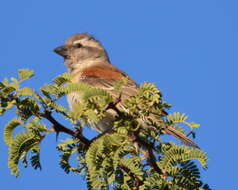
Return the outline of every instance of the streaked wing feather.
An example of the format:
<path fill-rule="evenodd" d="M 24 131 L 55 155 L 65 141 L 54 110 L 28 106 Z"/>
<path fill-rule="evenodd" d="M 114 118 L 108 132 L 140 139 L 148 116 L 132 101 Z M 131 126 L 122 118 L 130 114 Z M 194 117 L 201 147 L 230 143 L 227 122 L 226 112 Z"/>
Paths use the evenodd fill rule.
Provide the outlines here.
<path fill-rule="evenodd" d="M 84 71 L 81 76 L 83 76 L 82 77 L 81 81 L 89 84 L 96 88 L 101 88 L 107 90 L 113 97 L 117 98 L 120 96 L 120 92 L 114 89 L 114 86 L 117 81 L 118 83 L 118 80 L 122 80 L 126 77 L 128 77 L 125 73 L 113 66 L 109 64 L 102 64 L 99 66 L 93 66 L 86 69 Z M 121 98 L 122 102 L 129 97 L 137 94 L 138 89 L 138 85 L 130 78 L 128 78 L 128 82 L 123 86 L 121 92 L 122 90 Z"/>
<path fill-rule="evenodd" d="M 120 110 L 126 111 L 123 105 L 124 100 L 125 100 L 131 96 L 136 95 L 138 91 L 138 85 L 130 78 L 128 78 L 128 82 L 122 87 L 121 93 L 118 91 L 114 89 L 114 85 L 118 80 L 122 80 L 124 77 L 128 77 L 125 73 L 113 66 L 109 64 L 103 64 L 103 63 L 99 66 L 93 66 L 86 69 L 84 71 L 81 75 L 80 81 L 84 82 L 96 88 L 99 88 L 107 90 L 114 98 L 119 98 L 120 95 L 122 101 L 117 104 L 117 105 Z M 165 133 L 170 134 L 177 138 L 183 143 L 197 148 L 197 145 L 191 140 L 182 133 L 173 128 L 169 126 L 164 126 L 163 128 Z"/>

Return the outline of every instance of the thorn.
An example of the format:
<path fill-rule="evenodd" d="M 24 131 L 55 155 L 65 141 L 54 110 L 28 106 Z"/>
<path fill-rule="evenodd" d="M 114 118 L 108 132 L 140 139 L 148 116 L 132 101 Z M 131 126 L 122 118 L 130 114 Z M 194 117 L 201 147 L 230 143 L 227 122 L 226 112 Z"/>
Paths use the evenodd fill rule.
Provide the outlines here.
<path fill-rule="evenodd" d="M 121 92 L 119 96 L 114 103 L 115 107 L 119 102 L 121 102 L 122 93 Z"/>
<path fill-rule="evenodd" d="M 52 131 L 56 132 L 56 143 L 58 140 L 59 134 L 60 132 L 54 124 L 52 127 Z"/>
<path fill-rule="evenodd" d="M 56 131 L 56 143 L 58 141 L 59 131 Z"/>
<path fill-rule="evenodd" d="M 191 134 L 193 139 L 195 139 L 196 136 L 194 130 L 193 129 L 185 136 L 189 137 Z"/>
<path fill-rule="evenodd" d="M 120 95 L 116 98 L 115 102 L 114 102 L 108 103 L 110 104 L 106 107 L 106 111 L 108 109 L 112 109 L 116 108 L 116 106 L 120 101 L 121 103 L 121 98 L 122 94 L 120 92 Z"/>

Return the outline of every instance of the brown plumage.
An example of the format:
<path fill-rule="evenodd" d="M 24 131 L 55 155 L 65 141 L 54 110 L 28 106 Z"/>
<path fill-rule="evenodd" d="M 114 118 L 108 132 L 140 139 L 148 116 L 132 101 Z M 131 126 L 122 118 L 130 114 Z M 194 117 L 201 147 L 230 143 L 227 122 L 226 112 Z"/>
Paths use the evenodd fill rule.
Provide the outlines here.
<path fill-rule="evenodd" d="M 118 98 L 119 94 L 113 87 L 116 81 L 123 79 L 124 77 L 128 77 L 128 83 L 123 87 L 121 95 L 121 102 L 117 105 L 119 110 L 125 111 L 123 104 L 124 100 L 131 96 L 136 95 L 138 91 L 138 85 L 125 73 L 110 63 L 107 53 L 99 41 L 98 41 L 89 34 L 81 33 L 83 34 L 77 34 L 72 36 L 66 41 L 64 45 L 55 49 L 56 53 L 64 57 L 66 65 L 69 71 L 73 76 L 74 82 L 83 82 L 87 83 L 93 87 L 102 88 L 108 91 L 113 97 Z M 114 119 L 116 113 L 112 110 L 108 110 L 104 119 L 95 124 L 96 123 L 89 123 L 93 128 L 99 132 L 103 132 L 112 127 L 112 123 Z M 170 126 L 163 126 L 164 133 L 170 134 L 177 138 L 184 143 L 190 145 L 195 146 L 197 145 L 182 133 L 176 130 Z M 67 96 L 71 108 L 75 101 L 80 101 L 80 97 L 79 94 L 74 93 Z"/>

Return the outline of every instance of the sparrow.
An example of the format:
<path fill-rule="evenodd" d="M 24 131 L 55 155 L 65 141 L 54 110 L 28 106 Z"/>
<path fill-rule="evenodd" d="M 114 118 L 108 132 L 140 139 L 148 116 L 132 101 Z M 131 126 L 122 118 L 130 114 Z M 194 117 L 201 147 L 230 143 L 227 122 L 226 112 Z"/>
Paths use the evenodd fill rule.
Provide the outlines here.
<path fill-rule="evenodd" d="M 68 69 L 68 71 L 72 76 L 74 82 L 78 83 L 83 82 L 88 84 L 94 88 L 100 88 L 105 90 L 109 93 L 115 98 L 118 98 L 120 95 L 120 102 L 116 105 L 120 111 L 127 111 L 123 105 L 126 99 L 127 99 L 131 96 L 135 96 L 138 92 L 139 85 L 124 72 L 115 66 L 110 63 L 109 57 L 107 53 L 102 44 L 91 35 L 86 33 L 79 33 L 69 37 L 66 41 L 63 46 L 58 47 L 54 49 L 55 52 L 64 58 L 64 63 Z M 89 122 L 89 125 L 94 129 L 100 133 L 102 133 L 112 128 L 116 113 L 112 110 L 108 109 L 105 115 L 106 116 L 97 123 Z M 163 125 L 163 133 L 172 135 L 177 138 L 183 143 L 188 145 L 195 146 L 197 145 L 185 135 L 183 133 L 168 125 Z M 80 101 L 80 97 L 79 93 L 72 93 L 67 96 L 68 104 L 71 109 L 75 103 Z M 127 82 L 123 87 L 120 93 L 114 89 L 115 82 L 124 79 L 126 76 Z"/>

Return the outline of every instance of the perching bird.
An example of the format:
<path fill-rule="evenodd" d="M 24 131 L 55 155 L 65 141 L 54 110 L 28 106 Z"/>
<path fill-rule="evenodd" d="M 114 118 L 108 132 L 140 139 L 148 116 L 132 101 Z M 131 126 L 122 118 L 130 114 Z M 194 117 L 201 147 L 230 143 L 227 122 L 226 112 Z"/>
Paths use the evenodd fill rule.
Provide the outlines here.
<path fill-rule="evenodd" d="M 125 73 L 110 63 L 110 61 L 107 53 L 100 42 L 90 35 L 86 33 L 80 33 L 72 36 L 66 41 L 64 45 L 57 48 L 54 51 L 58 54 L 64 57 L 64 62 L 68 69 L 69 73 L 71 73 L 73 77 L 73 82 L 83 82 L 88 84 L 96 88 L 100 88 L 104 89 L 110 93 L 113 97 L 118 98 L 119 94 L 113 87 L 116 81 L 120 80 L 128 76 L 128 83 L 124 86 L 120 95 L 120 101 L 117 106 L 119 110 L 124 111 L 123 102 L 129 97 L 137 94 L 138 90 L 138 85 Z M 102 120 L 95 124 L 91 123 L 91 127 L 101 133 L 113 127 L 112 126 L 115 115 L 115 112 L 109 109 L 106 114 L 106 115 Z M 184 134 L 170 126 L 163 126 L 163 132 L 174 136 L 184 143 L 193 146 L 197 145 L 187 137 Z M 80 97 L 78 93 L 73 93 L 68 95 L 68 102 L 71 108 L 75 102 L 80 101 Z"/>

